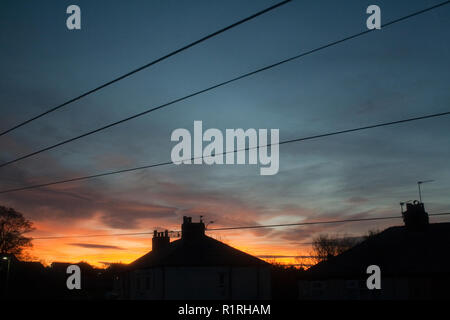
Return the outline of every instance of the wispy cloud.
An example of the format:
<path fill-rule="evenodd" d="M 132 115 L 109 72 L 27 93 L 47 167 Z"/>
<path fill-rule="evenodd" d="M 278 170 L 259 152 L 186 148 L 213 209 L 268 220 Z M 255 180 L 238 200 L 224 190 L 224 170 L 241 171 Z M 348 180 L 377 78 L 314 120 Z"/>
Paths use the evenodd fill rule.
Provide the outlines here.
<path fill-rule="evenodd" d="M 70 245 L 84 248 L 95 249 L 108 249 L 123 250 L 123 248 L 117 246 L 111 245 L 94 244 L 90 243 L 70 243 Z"/>

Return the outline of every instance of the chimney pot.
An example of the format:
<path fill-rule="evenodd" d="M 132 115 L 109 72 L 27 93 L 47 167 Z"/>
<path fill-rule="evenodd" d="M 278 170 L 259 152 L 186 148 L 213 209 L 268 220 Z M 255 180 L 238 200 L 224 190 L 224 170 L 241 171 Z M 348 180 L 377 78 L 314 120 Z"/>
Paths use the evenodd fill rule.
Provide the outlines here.
<path fill-rule="evenodd" d="M 183 217 L 182 232 L 182 237 L 181 235 L 182 240 L 187 240 L 198 239 L 204 236 L 205 234 L 205 227 L 204 223 L 200 220 L 200 222 L 196 223 L 192 223 L 192 218 L 190 217 Z"/>
<path fill-rule="evenodd" d="M 427 227 L 429 223 L 429 219 L 428 214 L 425 210 L 423 203 L 416 200 L 412 203 L 406 203 L 406 210 L 403 214 L 403 218 L 405 225 L 408 230 L 417 231 L 424 231 Z"/>
<path fill-rule="evenodd" d="M 152 250 L 153 252 L 157 252 L 167 247 L 170 243 L 170 238 L 168 234 L 168 233 L 167 229 L 166 232 L 157 232 L 155 229 L 154 234 L 152 241 Z"/>

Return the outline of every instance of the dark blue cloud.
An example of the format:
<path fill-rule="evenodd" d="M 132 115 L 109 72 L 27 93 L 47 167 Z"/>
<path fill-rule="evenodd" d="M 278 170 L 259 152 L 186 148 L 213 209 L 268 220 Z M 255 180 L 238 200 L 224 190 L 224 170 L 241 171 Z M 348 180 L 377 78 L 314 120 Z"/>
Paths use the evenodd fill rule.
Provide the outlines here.
<path fill-rule="evenodd" d="M 410 20 L 183 102 L 0 170 L 1 188 L 38 183 L 170 160 L 170 133 L 177 128 L 192 128 L 193 120 L 203 120 L 205 128 L 279 128 L 281 140 L 339 130 L 446 110 L 450 101 L 450 67 L 448 34 L 449 6 Z M 59 188 L 0 195 L 0 202 L 31 212 L 34 219 L 89 219 L 95 210 L 102 210 L 104 224 L 114 228 L 138 228 L 141 220 L 149 216 L 175 226 L 182 214 L 205 215 L 223 225 L 263 223 L 277 217 L 290 220 L 399 213 L 398 202 L 417 197 L 416 182 L 427 178 L 437 181 L 424 187 L 424 196 L 430 213 L 448 209 L 450 138 L 448 117 L 284 146 L 280 147 L 280 171 L 276 176 L 260 177 L 257 166 L 169 166 L 88 181 Z M 82 31 L 72 32 L 65 29 L 65 8 L 70 2 L 6 0 L 0 4 L 1 38 L 0 67 L 2 71 L 0 128 L 4 129 L 215 30 L 274 3 L 270 1 L 131 1 L 125 2 L 97 1 L 77 1 L 82 10 Z M 313 2 L 297 1 L 197 47 L 0 138 L 0 159 L 4 161 L 60 141 L 287 57 L 365 29 L 365 2 L 353 0 Z M 432 5 L 438 1 L 378 1 L 384 22 Z M 261 231 L 261 235 L 271 234 L 290 239 L 304 238 L 322 230 L 336 230 L 331 227 L 279 232 Z M 369 226 L 357 223 L 353 230 L 366 230 Z"/>

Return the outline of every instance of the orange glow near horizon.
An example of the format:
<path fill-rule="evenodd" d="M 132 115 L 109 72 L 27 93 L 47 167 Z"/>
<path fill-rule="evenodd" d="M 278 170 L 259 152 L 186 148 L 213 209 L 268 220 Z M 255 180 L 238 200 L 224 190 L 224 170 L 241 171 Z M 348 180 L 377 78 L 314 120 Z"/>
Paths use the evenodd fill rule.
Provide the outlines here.
<path fill-rule="evenodd" d="M 55 237 L 64 237 L 49 239 L 33 239 L 33 246 L 28 252 L 31 260 L 40 261 L 46 265 L 56 262 L 62 262 L 77 263 L 83 261 L 97 267 L 105 268 L 109 263 L 130 263 L 152 250 L 152 230 L 157 229 L 180 230 L 180 221 L 176 222 L 165 218 L 150 218 L 144 217 L 137 220 L 138 228 L 112 228 L 109 220 L 107 224 L 103 219 L 105 214 L 99 210 L 94 212 L 88 217 L 52 219 L 39 220 L 33 222 L 35 230 L 27 236 L 34 238 Z M 271 263 L 295 265 L 304 264 L 314 264 L 311 258 L 296 258 L 300 256 L 312 256 L 312 247 L 308 244 L 314 236 L 323 232 L 342 233 L 348 235 L 346 226 L 334 226 L 333 229 L 319 228 L 290 227 L 273 229 L 250 229 L 219 231 L 207 230 L 207 235 L 230 246 Z M 233 225 L 255 225 L 257 220 L 251 212 L 243 210 L 230 211 L 230 214 L 223 218 L 223 225 L 215 223 L 213 228 L 218 228 Z M 291 215 L 277 216 L 258 220 L 262 224 L 268 224 L 299 221 L 300 217 L 308 217 L 307 213 L 303 214 L 298 213 Z M 383 230 L 390 222 L 381 222 L 371 223 L 370 227 L 365 226 L 359 229 Z M 140 235 L 118 235 L 114 234 L 147 233 Z M 90 237 L 93 235 L 109 235 L 98 237 Z M 357 230 L 353 223 L 351 231 Z M 207 212 L 209 208 L 205 209 L 198 212 Z M 178 239 L 172 237 L 172 241 Z"/>
<path fill-rule="evenodd" d="M 81 237 L 76 237 L 97 234 L 108 234 L 123 233 L 112 230 L 86 230 L 83 226 L 57 227 L 58 233 L 49 234 L 51 230 L 57 229 L 47 224 L 36 224 L 37 231 L 30 236 L 37 238 L 42 237 L 64 235 L 74 235 L 73 238 L 39 239 L 33 240 L 33 247 L 28 251 L 32 259 L 40 261 L 46 265 L 56 262 L 64 262 L 77 263 L 83 261 L 97 267 L 103 268 L 109 263 L 130 263 L 151 250 L 152 234 L 133 236 Z M 277 259 L 273 258 L 260 258 L 271 263 L 275 262 L 285 264 L 299 264 L 299 260 L 291 256 L 306 255 L 310 254 L 310 248 L 280 245 L 275 241 L 247 232 L 241 232 L 213 233 L 209 232 L 208 235 L 237 249 L 255 256 L 289 256 L 289 257 Z M 149 232 L 146 230 L 135 230 L 129 232 Z M 178 238 L 171 238 L 172 242 Z M 96 224 L 91 222 L 90 227 Z"/>

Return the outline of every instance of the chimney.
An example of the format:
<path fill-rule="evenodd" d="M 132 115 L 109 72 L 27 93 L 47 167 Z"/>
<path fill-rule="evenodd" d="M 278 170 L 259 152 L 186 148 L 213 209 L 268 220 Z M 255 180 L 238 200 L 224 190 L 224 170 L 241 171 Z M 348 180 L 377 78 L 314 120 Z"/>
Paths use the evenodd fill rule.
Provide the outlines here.
<path fill-rule="evenodd" d="M 165 232 L 157 232 L 157 230 L 154 230 L 154 233 L 152 241 L 152 250 L 153 252 L 157 252 L 167 247 L 169 247 L 168 246 L 170 242 L 170 238 L 168 232 L 168 230 L 165 230 Z"/>
<path fill-rule="evenodd" d="M 416 200 L 412 203 L 406 203 L 406 210 L 403 214 L 403 219 L 407 230 L 414 231 L 424 231 L 427 227 L 429 223 L 428 213 L 425 211 L 423 203 Z"/>
<path fill-rule="evenodd" d="M 183 218 L 182 231 L 182 235 L 181 239 L 184 241 L 199 239 L 205 236 L 205 226 L 201 218 L 198 223 L 193 223 L 191 217 L 188 217 L 184 216 Z"/>

